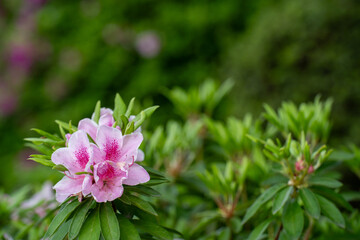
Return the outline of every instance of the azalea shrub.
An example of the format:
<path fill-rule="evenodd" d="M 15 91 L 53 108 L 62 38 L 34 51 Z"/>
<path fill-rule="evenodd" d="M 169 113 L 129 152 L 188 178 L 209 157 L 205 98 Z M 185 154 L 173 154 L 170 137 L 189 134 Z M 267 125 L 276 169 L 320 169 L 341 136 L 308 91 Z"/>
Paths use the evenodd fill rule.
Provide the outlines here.
<path fill-rule="evenodd" d="M 168 121 L 165 125 L 159 124 L 153 129 L 146 124 L 150 118 L 157 123 L 156 112 L 157 106 L 151 106 L 139 111 L 134 111 L 135 98 L 125 104 L 120 94 L 116 95 L 113 108 L 102 107 L 99 100 L 91 117 L 80 120 L 77 124 L 56 120 L 60 132 L 54 134 L 38 129 L 31 129 L 40 137 L 26 138 L 27 145 L 37 151 L 29 159 L 61 173 L 63 177 L 52 186 L 47 182 L 39 192 L 30 187 L 25 187 L 9 195 L 0 192 L 0 213 L 1 233 L 4 239 L 135 239 L 198 239 L 202 240 L 279 239 L 356 239 L 360 236 L 359 190 L 354 181 L 359 181 L 359 148 L 352 144 L 341 146 L 331 146 L 332 101 L 316 97 L 314 101 L 297 105 L 291 102 L 284 102 L 277 110 L 265 103 L 263 112 L 259 117 L 247 114 L 241 118 L 217 115 L 234 85 L 230 79 L 221 84 L 213 80 L 208 80 L 198 87 L 187 90 L 176 88 L 167 90 L 165 94 L 174 105 L 174 111 L 179 117 Z"/>

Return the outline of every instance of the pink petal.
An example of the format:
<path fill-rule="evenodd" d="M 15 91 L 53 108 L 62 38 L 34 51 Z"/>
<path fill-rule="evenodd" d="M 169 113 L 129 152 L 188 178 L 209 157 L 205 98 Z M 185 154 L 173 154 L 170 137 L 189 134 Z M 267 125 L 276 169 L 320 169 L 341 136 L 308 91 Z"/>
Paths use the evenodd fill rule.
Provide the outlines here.
<path fill-rule="evenodd" d="M 82 187 L 82 192 L 84 196 L 85 196 L 91 193 L 91 189 L 93 184 L 93 176 L 90 175 L 86 175 L 83 182 Z"/>
<path fill-rule="evenodd" d="M 105 125 L 111 127 L 112 127 L 115 122 L 114 118 L 113 117 L 112 113 L 110 114 L 107 113 L 107 114 L 102 115 L 99 120 L 99 126 Z"/>
<path fill-rule="evenodd" d="M 90 135 L 90 137 L 94 140 L 96 139 L 96 135 L 98 127 L 98 125 L 92 120 L 88 118 L 85 118 L 80 121 L 78 125 L 78 129 L 81 130 L 85 131 L 86 133 Z"/>
<path fill-rule="evenodd" d="M 111 182 L 107 182 L 109 183 L 102 185 L 104 184 L 99 185 L 95 184 L 92 186 L 92 194 L 94 198 L 97 202 L 103 202 L 112 201 L 120 197 L 123 193 L 123 186 L 121 185 L 116 185 Z"/>
<path fill-rule="evenodd" d="M 138 149 L 137 156 L 135 160 L 135 161 L 139 162 L 143 161 L 145 156 L 144 157 L 144 152 L 140 149 Z"/>
<path fill-rule="evenodd" d="M 110 108 L 101 108 L 100 111 L 100 117 L 106 114 L 111 114 L 112 116 L 113 112 Z M 93 113 L 91 119 L 94 120 L 95 113 Z"/>
<path fill-rule="evenodd" d="M 74 159 L 74 158 L 69 148 L 59 148 L 52 154 L 51 159 L 55 164 L 59 165 L 59 164 L 63 165 L 68 169 L 71 174 L 76 174 L 74 173 L 78 172 L 82 171 L 81 167 L 80 167 Z"/>
<path fill-rule="evenodd" d="M 105 157 L 105 153 L 100 150 L 97 145 L 96 145 L 92 143 L 90 145 L 92 149 L 93 154 L 92 159 L 92 164 L 97 164 L 106 160 Z"/>
<path fill-rule="evenodd" d="M 143 140 L 143 137 L 141 133 L 133 133 L 129 135 L 125 135 L 123 138 L 123 146 L 121 150 L 121 161 L 124 161 L 131 165 L 135 161 L 138 154 L 138 149 L 140 145 Z"/>
<path fill-rule="evenodd" d="M 121 166 L 119 166 L 115 163 L 111 161 L 104 161 L 94 166 L 94 179 L 97 184 L 100 181 L 113 182 L 119 184 L 117 185 L 122 185 L 122 180 L 126 178 L 127 176 L 127 170 L 122 169 Z"/>
<path fill-rule="evenodd" d="M 66 176 L 65 176 L 52 188 L 56 190 L 56 200 L 59 202 L 63 202 L 68 197 L 71 195 L 79 193 L 82 189 L 83 177 L 77 178 L 75 179 L 69 178 Z"/>
<path fill-rule="evenodd" d="M 150 179 L 150 177 L 146 170 L 144 168 L 137 164 L 134 164 L 129 168 L 128 173 L 128 178 L 123 181 L 123 184 L 129 185 L 133 186 L 138 184 L 148 182 Z"/>
<path fill-rule="evenodd" d="M 71 136 L 71 135 L 72 134 L 69 133 L 65 134 L 66 142 L 65 141 L 65 146 L 68 147 L 68 143 Z"/>
<path fill-rule="evenodd" d="M 118 129 L 110 127 L 104 125 L 99 127 L 97 134 L 96 142 L 101 151 L 105 153 L 105 159 L 108 160 L 112 161 L 116 161 L 120 158 L 122 153 L 122 149 L 121 149 L 123 144 L 122 135 L 121 131 Z"/>
<path fill-rule="evenodd" d="M 69 148 L 71 151 L 74 159 L 77 165 L 82 170 L 80 171 L 84 171 L 88 163 L 92 156 L 92 149 L 91 149 L 89 140 L 85 131 L 81 130 L 77 131 L 77 132 L 73 133 L 69 141 Z"/>

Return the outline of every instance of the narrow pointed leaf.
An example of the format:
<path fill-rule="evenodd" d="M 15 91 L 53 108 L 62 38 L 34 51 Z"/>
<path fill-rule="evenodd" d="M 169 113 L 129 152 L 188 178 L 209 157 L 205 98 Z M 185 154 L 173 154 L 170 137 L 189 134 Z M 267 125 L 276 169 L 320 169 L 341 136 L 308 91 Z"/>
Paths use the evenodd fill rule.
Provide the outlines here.
<path fill-rule="evenodd" d="M 71 123 L 67 123 L 59 120 L 55 120 L 56 123 L 64 129 L 70 132 L 71 133 L 77 131 L 77 128 L 71 125 Z"/>
<path fill-rule="evenodd" d="M 337 207 L 331 202 L 325 198 L 319 195 L 316 195 L 317 198 L 319 202 L 321 209 L 321 213 L 328 218 L 333 222 L 340 227 L 345 228 L 345 221 L 341 213 Z"/>
<path fill-rule="evenodd" d="M 79 236 L 79 240 L 99 240 L 100 236 L 101 229 L 100 225 L 99 212 L 99 207 L 97 207 L 93 210 L 92 210 L 88 217 L 86 219 L 80 231 Z"/>
<path fill-rule="evenodd" d="M 156 197 L 160 196 L 160 193 L 152 188 L 147 186 L 142 185 L 138 185 L 136 186 L 127 186 L 124 188 L 130 191 L 135 192 L 136 192 L 143 195 Z"/>
<path fill-rule="evenodd" d="M 30 160 L 31 160 L 36 162 L 45 166 L 52 167 L 53 167 L 56 165 L 50 160 L 45 159 L 41 158 L 31 157 L 27 159 Z"/>
<path fill-rule="evenodd" d="M 141 240 L 141 239 L 137 230 L 133 224 L 127 218 L 122 215 L 118 215 L 117 217 L 118 219 L 121 235 L 120 239 L 123 240 Z"/>
<path fill-rule="evenodd" d="M 54 218 L 50 224 L 46 233 L 44 237 L 45 238 L 51 237 L 63 222 L 65 222 L 70 215 L 80 204 L 81 203 L 75 200 L 72 202 L 71 202 L 64 207 L 59 212 Z"/>
<path fill-rule="evenodd" d="M 269 200 L 280 190 L 286 186 L 288 185 L 284 183 L 279 183 L 269 188 L 263 192 L 247 210 L 242 222 L 243 224 L 252 217 L 263 204 Z"/>
<path fill-rule="evenodd" d="M 310 215 L 316 219 L 318 219 L 320 215 L 320 206 L 318 201 L 315 195 L 311 190 L 304 188 L 303 188 L 299 190 L 300 196 L 304 204 L 304 206 L 307 211 Z"/>
<path fill-rule="evenodd" d="M 65 142 L 62 140 L 55 140 L 47 138 L 26 138 L 23 140 L 35 143 L 46 143 L 52 145 L 59 145 Z"/>
<path fill-rule="evenodd" d="M 315 187 L 317 188 L 313 188 L 313 191 L 318 194 L 322 196 L 331 201 L 337 205 L 345 208 L 350 211 L 353 211 L 353 207 L 349 204 L 341 194 L 337 193 L 333 190 L 328 188 L 322 187 Z"/>
<path fill-rule="evenodd" d="M 311 177 L 308 182 L 310 185 L 314 185 L 323 186 L 331 188 L 337 188 L 342 186 L 342 183 L 332 178 L 324 177 Z"/>
<path fill-rule="evenodd" d="M 142 111 L 145 113 L 145 114 L 148 119 L 159 106 L 153 106 L 151 107 L 150 107 Z M 141 116 L 141 113 L 137 115 L 136 116 L 134 120 L 135 122 L 140 120 Z"/>
<path fill-rule="evenodd" d="M 289 198 L 290 195 L 293 189 L 291 186 L 288 186 L 281 190 L 275 197 L 273 205 L 272 212 L 274 214 L 281 209 Z"/>
<path fill-rule="evenodd" d="M 129 134 L 133 132 L 134 132 L 135 128 L 134 127 L 134 121 L 131 121 L 126 127 L 125 134 Z"/>
<path fill-rule="evenodd" d="M 94 112 L 94 120 L 97 124 L 98 123 L 100 118 L 100 113 L 101 103 L 99 100 L 96 104 Z"/>
<path fill-rule="evenodd" d="M 265 221 L 260 224 L 253 230 L 248 238 L 248 240 L 256 240 L 263 239 L 261 238 L 263 233 L 267 228 L 269 224 L 270 224 L 273 219 L 269 219 Z"/>
<path fill-rule="evenodd" d="M 62 141 L 62 139 L 54 135 L 42 130 L 34 128 L 31 129 L 31 130 L 36 132 L 40 135 L 53 140 L 58 141 Z"/>
<path fill-rule="evenodd" d="M 295 239 L 299 238 L 302 232 L 304 225 L 304 218 L 303 211 L 299 205 L 298 204 L 296 200 L 292 200 L 285 206 L 284 211 L 282 215 L 282 222 L 284 229 L 288 235 L 289 235 Z"/>
<path fill-rule="evenodd" d="M 173 239 L 172 234 L 169 233 L 169 232 L 159 225 L 151 221 L 139 220 L 134 220 L 133 222 L 135 226 L 136 226 L 141 229 L 141 230 L 154 236 L 163 240 L 171 240 Z"/>
<path fill-rule="evenodd" d="M 58 165 L 54 165 L 52 168 L 52 169 L 57 170 L 62 172 L 67 171 L 69 170 L 64 166 L 61 164 Z"/>
<path fill-rule="evenodd" d="M 100 213 L 99 211 L 101 229 L 102 235 L 103 235 L 105 240 L 116 240 L 120 239 L 120 230 L 116 215 L 111 205 L 111 203 L 107 202 L 109 203 L 102 203 L 100 206 Z"/>
<path fill-rule="evenodd" d="M 127 195 L 132 204 L 133 205 L 146 212 L 151 214 L 155 216 L 157 216 L 157 214 L 156 212 L 150 204 L 146 201 L 145 201 L 140 198 L 136 197 L 132 195 Z"/>
<path fill-rule="evenodd" d="M 123 100 L 119 94 L 117 93 L 115 98 L 115 102 L 113 116 L 116 121 L 119 122 L 121 121 L 121 115 L 124 115 L 126 110 L 126 106 Z"/>
<path fill-rule="evenodd" d="M 132 98 L 129 103 L 125 114 L 126 117 L 129 118 L 131 114 L 133 107 L 135 99 L 136 98 Z"/>
<path fill-rule="evenodd" d="M 75 212 L 73 217 L 71 223 L 69 230 L 69 240 L 75 239 L 79 233 L 83 223 L 84 223 L 86 216 L 86 215 L 90 208 L 93 202 L 93 200 L 88 199 L 83 202 L 81 206 L 77 208 L 76 212 Z"/>
<path fill-rule="evenodd" d="M 68 221 L 64 223 L 59 227 L 55 233 L 51 238 L 51 240 L 63 240 L 68 233 L 70 224 L 71 222 L 71 220 L 68 220 Z"/>
<path fill-rule="evenodd" d="M 140 119 L 137 121 L 136 122 L 134 126 L 134 128 L 135 130 L 140 127 L 143 122 L 145 121 L 146 117 L 146 115 L 144 111 L 141 111 L 140 115 Z"/>

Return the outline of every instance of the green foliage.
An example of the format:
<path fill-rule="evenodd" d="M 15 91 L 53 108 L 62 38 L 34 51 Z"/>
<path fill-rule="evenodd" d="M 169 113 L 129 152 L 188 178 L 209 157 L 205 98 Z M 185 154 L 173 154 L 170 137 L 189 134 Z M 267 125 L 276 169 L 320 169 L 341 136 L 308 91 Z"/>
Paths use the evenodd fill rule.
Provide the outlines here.
<path fill-rule="evenodd" d="M 197 88 L 190 88 L 187 92 L 180 88 L 175 88 L 165 93 L 175 106 L 177 112 L 185 119 L 190 118 L 198 118 L 201 113 L 205 113 L 206 115 L 211 116 L 215 108 L 229 91 L 231 90 L 234 85 L 234 81 L 230 80 L 225 81 L 220 87 L 214 80 L 207 80 Z"/>
<path fill-rule="evenodd" d="M 298 109 L 295 104 L 291 102 L 282 103 L 281 109 L 280 107 L 277 114 L 269 105 L 264 105 L 266 112 L 264 116 L 271 123 L 280 130 L 283 134 L 290 133 L 299 141 L 302 137 L 304 133 L 306 138 L 311 138 L 314 142 L 315 145 L 319 142 L 326 142 L 329 136 L 331 125 L 329 118 L 332 104 L 332 100 L 328 100 L 325 102 L 321 102 L 319 97 L 317 97 L 314 102 L 315 103 L 301 104 Z"/>

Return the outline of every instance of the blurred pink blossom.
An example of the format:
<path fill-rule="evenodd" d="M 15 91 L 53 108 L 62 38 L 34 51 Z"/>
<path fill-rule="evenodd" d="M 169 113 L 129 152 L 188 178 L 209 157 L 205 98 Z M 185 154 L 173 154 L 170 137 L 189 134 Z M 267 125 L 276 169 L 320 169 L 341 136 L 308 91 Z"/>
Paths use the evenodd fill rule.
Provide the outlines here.
<path fill-rule="evenodd" d="M 24 71 L 29 71 L 33 61 L 32 55 L 32 51 L 28 46 L 22 45 L 16 45 L 12 47 L 10 51 L 9 58 L 10 66 L 15 68 L 20 69 Z"/>
<path fill-rule="evenodd" d="M 158 55 L 160 51 L 161 46 L 161 42 L 159 37 L 156 33 L 152 31 L 147 31 L 149 32 L 144 32 L 138 35 L 136 39 L 135 46 L 136 49 L 140 55 L 146 58 L 152 58 Z"/>

